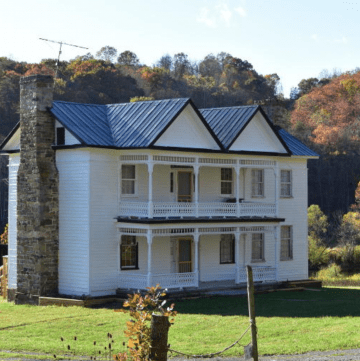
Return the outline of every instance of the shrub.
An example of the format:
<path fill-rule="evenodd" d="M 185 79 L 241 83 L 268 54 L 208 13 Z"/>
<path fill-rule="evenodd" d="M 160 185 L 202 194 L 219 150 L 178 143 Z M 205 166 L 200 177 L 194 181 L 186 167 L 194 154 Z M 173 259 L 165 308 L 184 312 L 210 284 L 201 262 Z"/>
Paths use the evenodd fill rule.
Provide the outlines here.
<path fill-rule="evenodd" d="M 324 268 L 317 272 L 316 278 L 322 280 L 326 280 L 331 279 L 338 278 L 342 276 L 342 271 L 341 266 L 338 265 L 334 263 L 333 263 L 328 266 L 329 267 Z"/>
<path fill-rule="evenodd" d="M 308 252 L 309 264 L 310 268 L 317 269 L 322 266 L 328 264 L 328 263 L 330 259 L 330 254 L 328 250 L 322 243 L 322 242 L 317 239 L 310 236 L 309 235 Z"/>
<path fill-rule="evenodd" d="M 0 244 L 6 244 L 4 245 L 8 244 L 8 223 L 5 227 L 4 231 L 0 236 Z"/>

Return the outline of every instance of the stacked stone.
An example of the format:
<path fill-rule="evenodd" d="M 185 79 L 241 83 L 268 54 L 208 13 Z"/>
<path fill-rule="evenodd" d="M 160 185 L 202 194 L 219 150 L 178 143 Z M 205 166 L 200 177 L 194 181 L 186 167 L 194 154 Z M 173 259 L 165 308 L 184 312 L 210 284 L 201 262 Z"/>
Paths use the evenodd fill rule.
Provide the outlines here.
<path fill-rule="evenodd" d="M 17 197 L 17 287 L 15 298 L 16 304 L 38 304 L 40 296 L 48 296 L 58 293 L 58 259 L 59 239 L 58 232 L 59 226 L 58 215 L 59 211 L 58 192 L 58 174 L 55 162 L 55 152 L 51 146 L 55 140 L 55 120 L 47 110 L 52 106 L 53 90 L 53 77 L 44 75 L 36 75 L 22 78 L 20 82 L 20 126 L 21 130 L 20 153 L 20 164 L 18 172 Z"/>

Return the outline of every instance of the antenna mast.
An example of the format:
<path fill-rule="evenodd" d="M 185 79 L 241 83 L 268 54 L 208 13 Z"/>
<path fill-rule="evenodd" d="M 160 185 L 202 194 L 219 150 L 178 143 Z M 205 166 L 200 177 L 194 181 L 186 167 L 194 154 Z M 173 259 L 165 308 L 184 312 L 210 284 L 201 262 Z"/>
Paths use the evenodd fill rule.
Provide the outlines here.
<path fill-rule="evenodd" d="M 64 42 L 60 42 L 47 39 L 41 38 L 38 39 L 46 41 L 60 44 L 59 54 L 58 57 L 57 61 L 56 70 L 55 78 L 57 78 L 59 65 L 60 58 L 61 52 L 62 54 L 61 48 L 62 50 L 62 45 L 66 45 L 80 48 L 87 49 L 89 49 L 88 48 L 71 44 L 66 43 Z"/>

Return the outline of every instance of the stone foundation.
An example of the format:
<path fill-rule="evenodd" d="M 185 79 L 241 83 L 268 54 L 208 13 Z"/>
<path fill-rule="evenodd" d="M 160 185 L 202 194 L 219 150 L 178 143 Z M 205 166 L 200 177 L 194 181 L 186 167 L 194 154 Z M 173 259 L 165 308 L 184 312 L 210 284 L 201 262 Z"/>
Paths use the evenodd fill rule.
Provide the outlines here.
<path fill-rule="evenodd" d="M 15 300 L 16 289 L 8 289 L 7 292 L 7 301 L 12 302 L 16 301 Z"/>

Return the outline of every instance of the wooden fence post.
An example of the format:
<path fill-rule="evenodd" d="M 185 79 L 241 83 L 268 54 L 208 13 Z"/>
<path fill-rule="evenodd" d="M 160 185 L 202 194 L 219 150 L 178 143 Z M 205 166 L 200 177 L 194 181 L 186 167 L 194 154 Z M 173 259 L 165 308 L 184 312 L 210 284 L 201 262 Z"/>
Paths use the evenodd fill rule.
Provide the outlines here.
<path fill-rule="evenodd" d="M 168 332 L 170 324 L 167 316 L 153 314 L 151 322 L 151 346 L 150 359 L 157 361 L 167 361 L 168 341 Z"/>
<path fill-rule="evenodd" d="M 254 360 L 254 361 L 258 361 L 257 335 L 256 325 L 255 314 L 255 307 L 254 290 L 253 275 L 251 266 L 247 266 L 247 285 L 248 303 L 249 317 L 251 325 L 252 345 L 252 356 Z"/>

